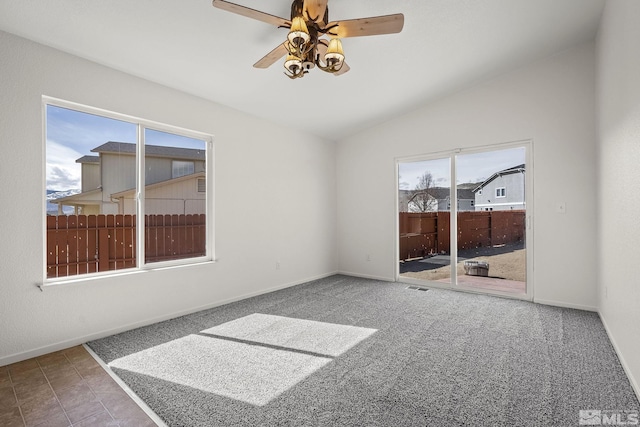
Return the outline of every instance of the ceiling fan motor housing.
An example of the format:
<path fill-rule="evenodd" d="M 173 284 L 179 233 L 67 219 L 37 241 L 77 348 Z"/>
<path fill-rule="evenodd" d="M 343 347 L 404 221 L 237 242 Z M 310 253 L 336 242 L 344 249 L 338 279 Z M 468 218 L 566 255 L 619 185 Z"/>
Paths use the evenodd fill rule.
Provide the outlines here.
<path fill-rule="evenodd" d="M 293 20 L 296 16 L 300 16 L 304 18 L 308 25 L 312 22 L 316 23 L 320 21 L 326 24 L 328 21 L 328 6 L 325 6 L 324 14 L 322 17 L 318 16 L 310 16 L 308 9 L 306 11 L 304 5 L 304 0 L 294 0 L 291 7 L 291 20 Z"/>

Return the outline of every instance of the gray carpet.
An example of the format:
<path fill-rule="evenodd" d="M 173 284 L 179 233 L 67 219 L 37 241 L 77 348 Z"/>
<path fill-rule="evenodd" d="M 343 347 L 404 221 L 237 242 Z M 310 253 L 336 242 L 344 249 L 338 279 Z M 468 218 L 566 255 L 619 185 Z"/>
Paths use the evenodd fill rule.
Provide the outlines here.
<path fill-rule="evenodd" d="M 579 426 L 580 410 L 600 410 L 636 414 L 640 407 L 597 314 L 505 299 L 432 289 L 427 292 L 407 289 L 407 285 L 339 276 L 334 276 L 87 343 L 169 426 Z"/>

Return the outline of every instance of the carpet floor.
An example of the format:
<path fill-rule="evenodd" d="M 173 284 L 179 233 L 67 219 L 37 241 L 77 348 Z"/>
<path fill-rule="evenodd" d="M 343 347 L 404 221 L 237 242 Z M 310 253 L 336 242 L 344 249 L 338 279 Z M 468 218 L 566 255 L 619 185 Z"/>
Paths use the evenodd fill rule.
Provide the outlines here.
<path fill-rule="evenodd" d="M 407 289 L 406 285 L 338 275 L 200 312 L 87 343 L 136 394 L 170 426 L 577 426 L 601 412 L 606 416 L 635 417 L 640 406 L 596 313 L 540 305 L 521 301 L 435 289 L 424 291 Z"/>

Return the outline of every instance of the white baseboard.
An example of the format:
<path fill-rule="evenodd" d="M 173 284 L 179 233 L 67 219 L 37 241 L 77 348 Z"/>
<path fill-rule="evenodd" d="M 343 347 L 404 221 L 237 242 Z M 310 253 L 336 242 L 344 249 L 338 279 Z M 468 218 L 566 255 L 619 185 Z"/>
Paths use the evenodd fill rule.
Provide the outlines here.
<path fill-rule="evenodd" d="M 594 312 L 598 312 L 597 307 L 583 305 L 570 303 L 559 301 L 539 299 L 534 297 L 533 302 L 540 304 L 554 306 L 558 307 L 575 309 Z"/>
<path fill-rule="evenodd" d="M 378 280 L 388 282 L 395 282 L 395 278 L 377 276 L 361 274 L 360 273 L 356 273 L 345 271 L 339 271 L 335 274 L 338 274 L 355 277 L 367 279 Z"/>
<path fill-rule="evenodd" d="M 633 376 L 628 364 L 627 364 L 626 360 L 620 351 L 619 347 L 602 313 L 598 312 L 598 314 L 604 326 L 605 330 L 612 345 L 625 372 L 636 395 L 639 402 L 640 400 L 640 385 L 634 376 Z"/>
<path fill-rule="evenodd" d="M 87 342 L 130 330 L 179 317 L 241 300 L 287 288 L 334 275 L 339 273 L 335 271 L 268 288 L 196 307 L 152 318 L 83 336 L 69 339 L 22 352 L 0 357 L 0 366 L 4 366 L 50 353 L 86 343 Z"/>
<path fill-rule="evenodd" d="M 47 345 L 15 354 L 0 357 L 0 366 L 3 366 L 40 356 L 79 345 L 85 342 L 82 338 L 75 338 Z"/>

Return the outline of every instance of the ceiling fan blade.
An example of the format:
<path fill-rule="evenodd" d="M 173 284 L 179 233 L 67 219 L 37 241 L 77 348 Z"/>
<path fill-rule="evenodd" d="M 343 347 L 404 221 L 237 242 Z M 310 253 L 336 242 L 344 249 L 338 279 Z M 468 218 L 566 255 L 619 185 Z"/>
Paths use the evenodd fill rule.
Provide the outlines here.
<path fill-rule="evenodd" d="M 318 44 L 317 47 L 317 54 L 321 57 L 319 58 L 324 58 L 325 53 L 326 54 L 328 47 L 328 41 L 324 39 L 320 39 Z M 350 68 L 346 62 L 344 62 L 340 70 L 332 74 L 335 76 L 338 76 L 343 74 L 349 71 L 351 69 Z"/>
<path fill-rule="evenodd" d="M 267 68 L 274 64 L 277 61 L 283 57 L 289 52 L 286 46 L 286 42 L 279 45 L 253 65 L 253 67 L 258 68 Z"/>
<path fill-rule="evenodd" d="M 325 18 L 327 7 L 328 0 L 304 0 L 303 10 L 307 18 L 316 22 L 321 25 L 326 25 Z"/>
<path fill-rule="evenodd" d="M 327 33 L 328 35 L 341 38 L 378 35 L 398 33 L 403 30 L 404 20 L 404 14 L 394 14 L 390 15 L 331 22 L 325 26 L 329 28 L 335 25 L 337 27 L 330 29 Z"/>
<path fill-rule="evenodd" d="M 212 5 L 217 8 L 230 12 L 271 24 L 278 27 L 280 26 L 289 27 L 291 23 L 289 20 L 253 9 L 222 0 L 213 0 Z"/>

